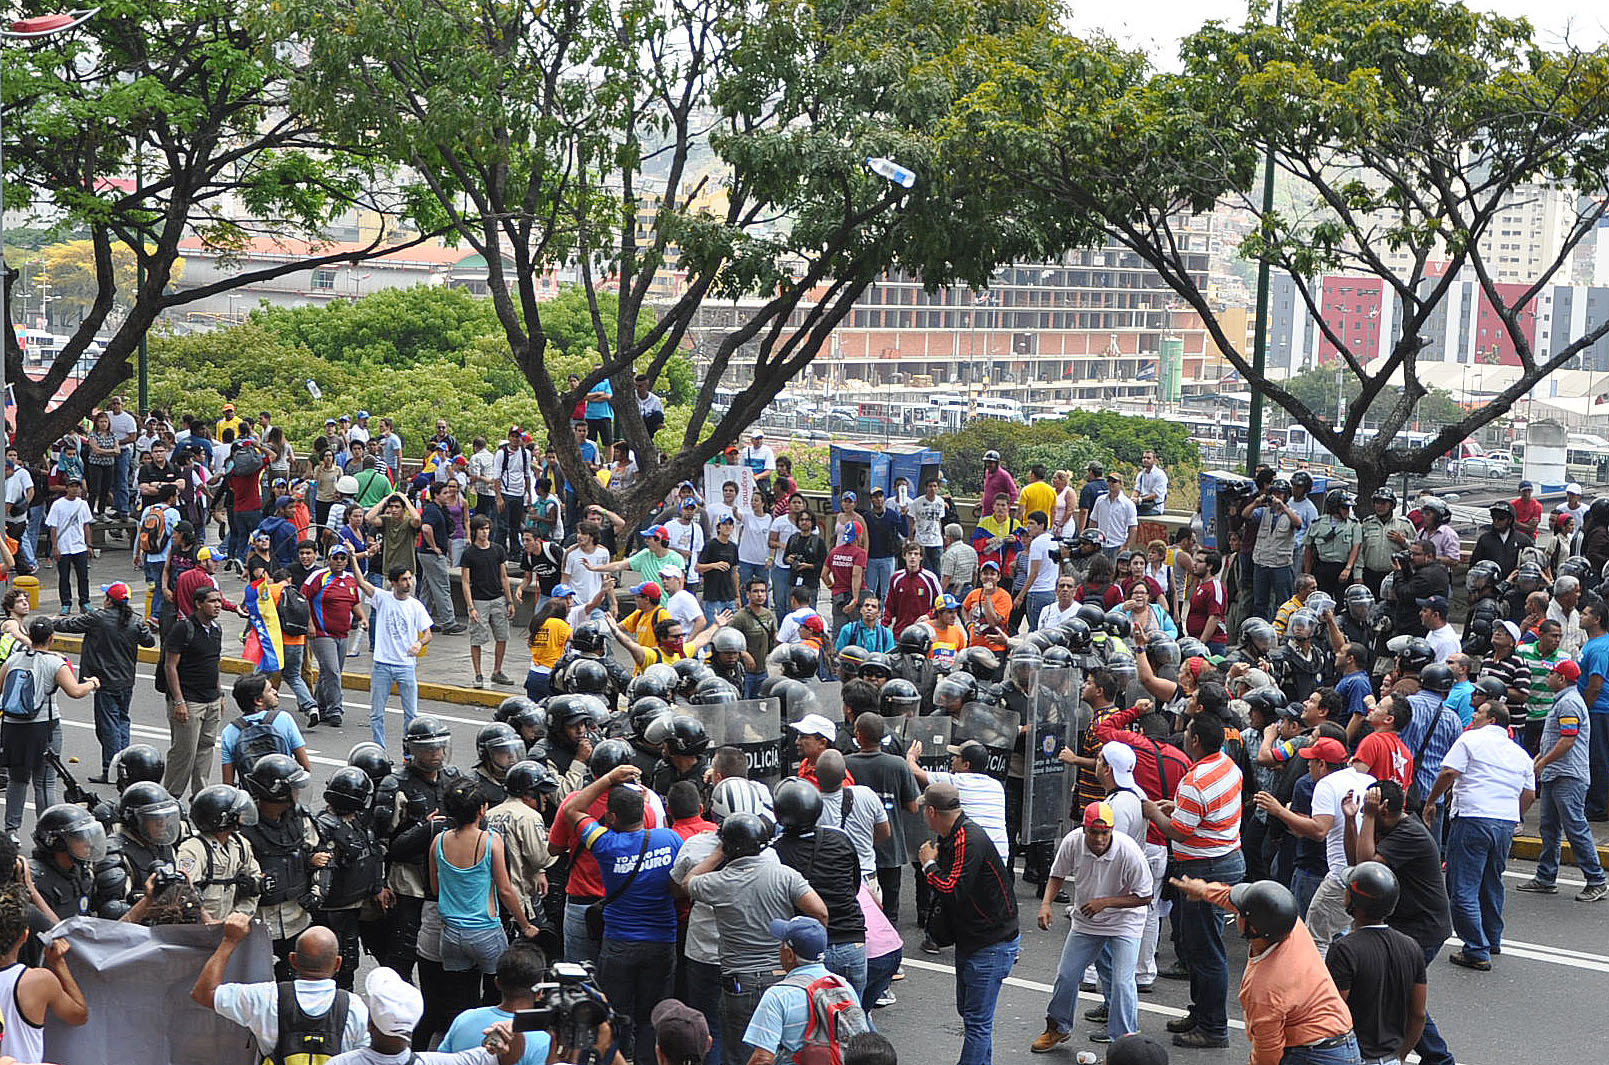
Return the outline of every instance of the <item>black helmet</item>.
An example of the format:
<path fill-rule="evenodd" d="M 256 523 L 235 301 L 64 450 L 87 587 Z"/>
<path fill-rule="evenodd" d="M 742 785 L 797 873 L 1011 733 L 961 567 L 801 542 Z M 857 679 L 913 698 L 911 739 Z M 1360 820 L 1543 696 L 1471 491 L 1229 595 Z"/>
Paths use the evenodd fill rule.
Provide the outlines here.
<path fill-rule="evenodd" d="M 837 653 L 839 673 L 843 679 L 853 679 L 857 677 L 860 666 L 870 657 L 871 652 L 859 645 L 851 643 Z"/>
<path fill-rule="evenodd" d="M 1371 502 L 1376 503 L 1384 502 L 1395 506 L 1398 501 L 1396 494 L 1391 488 L 1382 486 L 1374 491 L 1371 496 Z"/>
<path fill-rule="evenodd" d="M 1128 614 L 1120 609 L 1114 608 L 1104 614 L 1104 629 L 1108 635 L 1126 639 L 1132 635 L 1132 620 Z"/>
<path fill-rule="evenodd" d="M 1176 642 L 1181 662 L 1194 657 L 1207 658 L 1210 654 L 1210 650 L 1207 645 L 1197 638 L 1185 635 L 1178 638 Z"/>
<path fill-rule="evenodd" d="M 646 736 L 648 728 L 654 720 L 661 716 L 672 713 L 672 707 L 665 699 L 655 696 L 644 696 L 633 702 L 627 716 L 631 736 L 640 739 Z"/>
<path fill-rule="evenodd" d="M 819 666 L 819 654 L 813 646 L 802 643 L 785 644 L 786 651 L 781 660 L 783 676 L 798 680 L 807 680 L 816 676 Z"/>
<path fill-rule="evenodd" d="M 1057 670 L 1069 670 L 1075 665 L 1073 654 L 1068 648 L 1057 646 L 1047 648 L 1043 655 L 1044 667 L 1047 672 Z"/>
<path fill-rule="evenodd" d="M 858 669 L 858 676 L 862 679 L 880 679 L 885 681 L 893 677 L 892 665 L 885 654 L 874 652 L 867 656 Z"/>
<path fill-rule="evenodd" d="M 80 805 L 60 803 L 49 807 L 38 816 L 33 832 L 33 839 L 37 847 L 46 852 L 66 852 L 78 862 L 95 863 L 106 856 L 106 839 L 104 829 L 98 820 Z"/>
<path fill-rule="evenodd" d="M 645 693 L 656 694 L 668 701 L 673 699 L 680 679 L 680 675 L 673 664 L 665 662 L 658 662 L 645 668 L 635 680 L 647 679 L 645 683 L 652 685 Z"/>
<path fill-rule="evenodd" d="M 1086 528 L 1079 535 L 1077 539 L 1083 543 L 1091 544 L 1097 547 L 1105 547 L 1105 537 L 1098 529 L 1092 528 Z"/>
<path fill-rule="evenodd" d="M 1477 699 L 1492 699 L 1500 701 L 1506 701 L 1508 694 L 1507 685 L 1498 677 L 1491 675 L 1486 675 L 1478 678 L 1474 683 L 1474 690 L 1471 696 L 1472 700 Z"/>
<path fill-rule="evenodd" d="M 1290 483 L 1293 488 L 1300 488 L 1305 491 L 1309 491 L 1313 486 L 1313 479 L 1310 473 L 1305 470 L 1297 470 L 1290 477 Z"/>
<path fill-rule="evenodd" d="M 1244 919 L 1244 938 L 1262 938 L 1275 943 L 1282 941 L 1293 930 L 1298 919 L 1297 905 L 1291 890 L 1276 881 L 1261 880 L 1238 883 L 1231 888 L 1230 901 Z"/>
<path fill-rule="evenodd" d="M 310 782 L 310 774 L 289 755 L 275 753 L 259 757 L 245 776 L 245 786 L 248 793 L 259 800 L 273 802 L 294 802 L 298 792 Z"/>
<path fill-rule="evenodd" d="M 703 666 L 696 658 L 681 658 L 670 664 L 677 677 L 676 686 L 677 691 L 683 693 L 690 692 Z"/>
<path fill-rule="evenodd" d="M 916 714 L 920 712 L 921 700 L 919 691 L 911 681 L 901 678 L 894 678 L 887 681 L 882 687 L 879 693 L 879 713 L 884 716 L 891 717 Z"/>
<path fill-rule="evenodd" d="M 612 682 L 607 668 L 602 661 L 588 658 L 576 658 L 565 669 L 565 685 L 568 692 L 575 694 L 591 694 L 600 695 L 611 691 Z"/>
<path fill-rule="evenodd" d="M 439 749 L 450 754 L 451 733 L 445 724 L 438 718 L 433 715 L 419 715 L 405 729 L 403 744 L 405 752 L 411 756 L 423 751 Z"/>
<path fill-rule="evenodd" d="M 629 703 L 634 707 L 642 699 L 654 698 L 667 703 L 674 697 L 677 679 L 674 670 L 670 670 L 670 679 L 664 673 L 647 671 L 633 678 L 627 686 L 626 695 Z"/>
<path fill-rule="evenodd" d="M 796 777 L 791 777 L 778 784 L 774 797 L 774 809 L 777 823 L 784 831 L 805 832 L 813 830 L 817 825 L 823 806 L 823 799 L 817 787 L 811 783 Z"/>
<path fill-rule="evenodd" d="M 967 672 L 976 677 L 992 678 L 998 675 L 1000 668 L 999 659 L 993 650 L 982 646 L 969 646 L 958 651 L 954 658 L 954 669 Z"/>
<path fill-rule="evenodd" d="M 160 784 L 140 780 L 124 790 L 117 803 L 117 821 L 155 846 L 171 846 L 179 841 L 182 822 L 182 811 L 179 803 Z"/>
<path fill-rule="evenodd" d="M 906 626 L 900 633 L 898 639 L 898 650 L 902 653 L 926 656 L 930 653 L 935 632 L 929 625 L 922 623 Z"/>
<path fill-rule="evenodd" d="M 1246 693 L 1241 697 L 1252 709 L 1261 709 L 1272 719 L 1277 713 L 1279 709 L 1285 706 L 1289 701 L 1282 690 L 1275 686 L 1265 686 Z"/>
<path fill-rule="evenodd" d="M 698 756 L 710 748 L 710 740 L 703 724 L 698 718 L 685 714 L 677 714 L 672 716 L 669 723 L 669 733 L 664 741 L 666 754 L 676 756 Z"/>
<path fill-rule="evenodd" d="M 1570 576 L 1584 582 L 1592 570 L 1589 560 L 1582 556 L 1572 555 L 1561 562 L 1557 568 L 1556 577 Z M 1599 501 L 1609 503 L 1609 499 Z"/>
<path fill-rule="evenodd" d="M 525 797 L 540 793 L 552 794 L 558 790 L 558 782 L 547 767 L 538 762 L 530 760 L 523 760 L 510 767 L 503 781 L 503 785 L 508 794 L 515 797 Z"/>
<path fill-rule="evenodd" d="M 1075 618 L 1084 622 L 1092 633 L 1104 630 L 1106 611 L 1097 603 L 1083 603 L 1075 614 Z"/>
<path fill-rule="evenodd" d="M 386 749 L 371 740 L 365 740 L 361 743 L 355 743 L 346 755 L 346 765 L 361 769 L 371 782 L 377 786 L 391 774 L 391 759 L 386 758 Z"/>
<path fill-rule="evenodd" d="M 1359 910 L 1372 917 L 1384 919 L 1392 915 L 1397 907 L 1400 897 L 1400 885 L 1396 874 L 1386 865 L 1377 861 L 1365 861 L 1348 868 L 1343 877 L 1346 888 L 1345 910 L 1350 915 Z"/>
<path fill-rule="evenodd" d="M 712 652 L 716 654 L 742 654 L 747 648 L 747 642 L 743 634 L 733 628 L 723 627 L 715 632 L 710 643 Z"/>
<path fill-rule="evenodd" d="M 1261 653 L 1266 653 L 1273 648 L 1276 638 L 1276 634 L 1272 624 L 1263 618 L 1251 617 L 1242 622 L 1239 632 L 1240 643 L 1254 648 Z"/>
<path fill-rule="evenodd" d="M 776 698 L 781 702 L 785 721 L 796 721 L 806 714 L 820 711 L 819 700 L 814 690 L 802 681 L 782 677 L 771 690 L 771 696 Z"/>
<path fill-rule="evenodd" d="M 506 769 L 523 758 L 526 752 L 526 744 L 510 724 L 495 721 L 482 727 L 476 735 L 477 760 L 488 767 Z"/>
<path fill-rule="evenodd" d="M 1435 661 L 1435 651 L 1423 637 L 1403 635 L 1391 638 L 1387 643 L 1387 652 L 1394 655 L 1399 666 L 1406 669 L 1420 671 Z"/>
<path fill-rule="evenodd" d="M 1494 518 L 1501 515 L 1506 517 L 1512 521 L 1516 516 L 1515 509 L 1511 501 L 1505 500 L 1500 500 L 1491 504 L 1488 508 L 1488 513 Z"/>
<path fill-rule="evenodd" d="M 588 698 L 578 695 L 565 694 L 552 698 L 547 702 L 546 713 L 553 728 L 563 730 L 582 722 L 592 722 L 592 703 Z"/>
<path fill-rule="evenodd" d="M 738 701 L 741 695 L 732 684 L 721 677 L 712 675 L 699 681 L 689 700 L 693 705 L 711 705 Z"/>
<path fill-rule="evenodd" d="M 1518 566 L 1514 583 L 1517 590 L 1527 593 L 1540 590 L 1545 587 L 1545 578 L 1541 567 L 1533 561 L 1524 561 Z"/>
<path fill-rule="evenodd" d="M 1092 643 L 1092 632 L 1090 624 L 1082 617 L 1076 615 L 1061 622 L 1061 628 L 1066 634 L 1068 647 L 1072 650 L 1080 652 L 1087 651 Z"/>
<path fill-rule="evenodd" d="M 323 794 L 324 799 L 330 808 L 339 813 L 357 813 L 368 809 L 372 803 L 375 791 L 375 784 L 361 768 L 350 766 L 337 770 L 327 781 Z"/>
<path fill-rule="evenodd" d="M 151 745 L 140 743 L 125 748 L 114 757 L 109 769 L 109 775 L 118 791 L 124 791 L 130 784 L 140 781 L 160 783 L 165 775 L 165 759 L 161 751 Z"/>
<path fill-rule="evenodd" d="M 1495 589 L 1501 578 L 1501 572 L 1498 564 L 1494 561 L 1487 559 L 1472 564 L 1466 572 L 1466 590 L 1472 594 L 1487 588 Z"/>
<path fill-rule="evenodd" d="M 1447 523 L 1451 517 L 1451 511 L 1445 502 L 1437 498 L 1432 497 L 1423 501 L 1420 506 L 1420 513 L 1427 517 L 1434 517 L 1438 525 Z M 1492 509 L 1496 510 L 1498 506 L 1494 505 Z M 1510 516 L 1512 516 L 1512 508 L 1510 507 Z"/>
<path fill-rule="evenodd" d="M 761 816 L 751 813 L 734 813 L 723 819 L 718 830 L 721 849 L 727 860 L 755 856 L 761 853 L 770 841 L 772 833 L 765 820 Z"/>
<path fill-rule="evenodd" d="M 594 780 L 601 779 L 620 765 L 632 764 L 632 747 L 623 739 L 606 739 L 597 744 L 588 761 L 588 768 Z"/>
<path fill-rule="evenodd" d="M 588 620 L 575 628 L 571 635 L 571 645 L 576 651 L 589 654 L 601 654 L 605 652 L 609 635 L 607 627 L 602 621 Z"/>
<path fill-rule="evenodd" d="M 1269 483 L 1268 490 L 1271 492 L 1282 493 L 1286 495 L 1290 495 L 1292 491 L 1291 481 L 1284 477 L 1277 476 Z"/>
<path fill-rule="evenodd" d="M 975 677 L 965 670 L 956 670 L 938 680 L 935 686 L 935 702 L 942 707 L 948 707 L 952 705 L 964 705 L 976 698 L 978 687 Z"/>
<path fill-rule="evenodd" d="M 217 784 L 204 788 L 193 796 L 190 807 L 190 819 L 195 828 L 202 832 L 214 832 L 251 826 L 258 823 L 257 809 L 243 790 L 229 785 Z"/>
<path fill-rule="evenodd" d="M 1373 593 L 1366 584 L 1354 583 L 1346 588 L 1343 597 L 1349 615 L 1356 621 L 1363 621 L 1375 604 L 1375 598 Z"/>
<path fill-rule="evenodd" d="M 1338 516 L 1343 508 L 1349 508 L 1355 504 L 1353 498 L 1348 492 L 1341 490 L 1330 490 L 1325 497 L 1325 513 Z"/>
<path fill-rule="evenodd" d="M 512 696 L 502 702 L 493 714 L 494 721 L 507 723 L 518 731 L 528 728 L 535 730 L 535 739 L 543 738 L 546 732 L 546 718 L 540 706 L 526 696 Z"/>
<path fill-rule="evenodd" d="M 1034 636 L 1042 641 L 1041 648 L 1047 650 L 1052 646 L 1066 648 L 1068 645 L 1068 635 L 1066 630 L 1059 625 L 1037 631 Z"/>
<path fill-rule="evenodd" d="M 1421 687 L 1426 690 L 1444 695 L 1450 692 L 1454 682 L 1453 673 L 1450 667 L 1443 663 L 1434 661 L 1421 668 L 1419 675 Z"/>

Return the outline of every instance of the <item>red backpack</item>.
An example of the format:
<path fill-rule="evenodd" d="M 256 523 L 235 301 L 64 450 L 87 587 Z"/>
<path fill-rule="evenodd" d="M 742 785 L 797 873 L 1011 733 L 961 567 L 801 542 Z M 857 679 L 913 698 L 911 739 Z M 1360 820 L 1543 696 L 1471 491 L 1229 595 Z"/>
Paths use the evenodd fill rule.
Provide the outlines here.
<path fill-rule="evenodd" d="M 843 1049 L 854 1036 L 870 1031 L 869 1023 L 852 986 L 841 976 L 829 973 L 823 976 L 793 975 L 784 978 L 781 983 L 801 988 L 806 992 L 809 1010 L 803 1045 L 791 1055 L 795 1065 L 843 1065 Z"/>

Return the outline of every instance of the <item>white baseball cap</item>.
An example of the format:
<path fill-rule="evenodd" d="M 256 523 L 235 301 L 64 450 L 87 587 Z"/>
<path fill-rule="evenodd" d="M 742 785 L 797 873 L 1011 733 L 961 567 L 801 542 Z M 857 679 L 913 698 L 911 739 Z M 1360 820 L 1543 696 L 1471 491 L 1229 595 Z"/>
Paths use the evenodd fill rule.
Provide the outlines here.
<path fill-rule="evenodd" d="M 1566 494 L 1582 495 L 1583 491 L 1580 483 L 1570 482 L 1565 487 Z"/>
<path fill-rule="evenodd" d="M 1125 743 L 1110 741 L 1103 744 L 1100 753 L 1101 757 L 1111 769 L 1116 787 L 1132 789 L 1137 787 L 1133 773 L 1137 760 L 1135 752 Z"/>
<path fill-rule="evenodd" d="M 800 720 L 791 724 L 789 727 L 801 735 L 815 735 L 823 738 L 830 743 L 835 742 L 837 731 L 836 725 L 824 716 L 812 713 L 804 715 Z"/>

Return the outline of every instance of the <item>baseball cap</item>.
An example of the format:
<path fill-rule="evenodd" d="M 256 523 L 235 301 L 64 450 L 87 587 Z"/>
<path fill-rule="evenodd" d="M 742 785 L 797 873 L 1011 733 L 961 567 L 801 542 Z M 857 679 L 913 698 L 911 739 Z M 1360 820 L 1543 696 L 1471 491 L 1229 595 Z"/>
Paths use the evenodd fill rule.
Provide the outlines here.
<path fill-rule="evenodd" d="M 639 583 L 630 590 L 633 595 L 641 595 L 656 601 L 660 600 L 663 595 L 663 589 L 658 583 L 651 581 Z"/>
<path fill-rule="evenodd" d="M 1110 741 L 1103 744 L 1100 753 L 1113 774 L 1114 782 L 1118 788 L 1133 789 L 1137 787 L 1133 774 L 1137 759 L 1134 750 L 1125 743 Z"/>
<path fill-rule="evenodd" d="M 698 505 L 697 498 L 689 498 L 682 501 L 680 509 L 687 510 L 696 509 Z"/>
<path fill-rule="evenodd" d="M 751 439 L 763 439 L 766 435 L 763 430 L 759 428 L 755 428 L 750 433 Z"/>
<path fill-rule="evenodd" d="M 836 741 L 837 729 L 835 724 L 824 716 L 812 713 L 804 715 L 799 721 L 791 723 L 789 727 L 800 735 L 814 735 L 825 739 L 830 743 Z"/>
<path fill-rule="evenodd" d="M 202 547 L 195 552 L 195 559 L 197 563 L 202 563 L 214 560 L 217 557 L 210 548 Z"/>
<path fill-rule="evenodd" d="M 365 987 L 368 1004 L 370 1022 L 376 1031 L 388 1036 L 410 1036 L 423 1014 L 423 999 L 419 990 L 404 981 L 396 971 L 381 965 L 368 974 Z"/>
<path fill-rule="evenodd" d="M 577 594 L 569 584 L 561 583 L 554 586 L 549 597 L 555 599 L 572 598 Z"/>
<path fill-rule="evenodd" d="M 974 741 L 967 741 L 959 745 L 949 745 L 947 749 L 948 753 L 958 757 L 970 767 L 979 768 L 986 766 L 988 758 L 988 750 L 981 743 Z"/>
<path fill-rule="evenodd" d="M 827 944 L 826 928 L 818 919 L 806 916 L 796 916 L 788 920 L 776 919 L 771 921 L 769 927 L 772 937 L 785 944 L 803 961 L 815 961 L 823 958 Z"/>
<path fill-rule="evenodd" d="M 843 535 L 843 540 L 845 544 L 854 543 L 858 537 L 857 527 L 856 523 L 852 522 L 846 526 Z"/>
<path fill-rule="evenodd" d="M 1331 765 L 1344 764 L 1348 759 L 1346 748 L 1340 741 L 1330 737 L 1323 737 L 1309 744 L 1298 752 L 1303 757 L 1309 759 L 1317 759 Z"/>
<path fill-rule="evenodd" d="M 334 425 L 338 425 L 337 419 L 332 417 L 326 419 L 324 424 L 327 426 Z"/>
<path fill-rule="evenodd" d="M 1130 1034 L 1117 1039 L 1108 1050 L 1106 1058 L 1106 1065 L 1168 1065 L 1169 1057 L 1166 1049 L 1159 1043 L 1150 1037 L 1140 1034 Z"/>
<path fill-rule="evenodd" d="M 356 414 L 356 418 L 361 420 L 370 417 L 369 411 L 360 409 Z"/>
<path fill-rule="evenodd" d="M 1572 683 L 1578 681 L 1581 675 L 1580 665 L 1572 659 L 1563 659 L 1553 665 L 1551 672 L 1559 674 Z"/>
<path fill-rule="evenodd" d="M 1277 717 L 1294 721 L 1302 721 L 1305 710 L 1305 704 L 1298 702 L 1293 702 L 1277 708 L 1275 712 Z"/>
<path fill-rule="evenodd" d="M 224 413 L 231 413 L 235 411 L 236 407 L 232 402 L 227 402 L 223 405 L 222 409 Z"/>
<path fill-rule="evenodd" d="M 1581 487 L 1578 483 L 1572 482 L 1565 485 L 1565 490 L 1567 494 L 1572 494 L 1579 495 L 1584 494 Z"/>
<path fill-rule="evenodd" d="M 1517 623 L 1507 619 L 1501 619 L 1498 624 L 1510 635 L 1512 641 L 1517 645 L 1521 642 L 1522 633 Z"/>
<path fill-rule="evenodd" d="M 127 602 L 131 594 L 129 585 L 121 580 L 101 586 L 101 591 L 107 596 L 117 601 Z"/>
<path fill-rule="evenodd" d="M 1446 597 L 1438 595 L 1424 598 L 1417 598 L 1415 603 L 1422 608 L 1429 608 L 1445 616 L 1450 612 L 1450 603 Z"/>
<path fill-rule="evenodd" d="M 281 509 L 291 505 L 293 501 L 291 497 L 282 495 L 276 498 L 275 503 L 275 509 Z"/>
<path fill-rule="evenodd" d="M 869 495 L 874 497 L 887 495 L 885 491 L 881 486 L 875 486 L 870 490 Z"/>
<path fill-rule="evenodd" d="M 650 1020 L 656 1044 L 666 1062 L 701 1062 L 709 1049 L 711 1038 L 707 1022 L 704 1014 L 673 998 L 660 1001 L 652 1010 Z"/>
<path fill-rule="evenodd" d="M 669 543 L 670 535 L 668 529 L 663 525 L 656 525 L 647 528 L 642 531 L 640 535 L 645 539 L 657 539 Z"/>
<path fill-rule="evenodd" d="M 853 503 L 858 501 L 858 497 L 854 491 L 846 491 L 841 494 L 840 501 L 843 502 Z"/>
<path fill-rule="evenodd" d="M 679 578 L 684 578 L 685 574 L 682 568 L 678 566 L 665 566 L 660 569 L 659 574 L 660 578 L 668 578 L 672 577 Z"/>
<path fill-rule="evenodd" d="M 345 557 L 350 557 L 350 550 L 346 544 L 342 543 L 337 543 L 329 547 L 328 556 L 332 558 L 338 555 Z"/>
<path fill-rule="evenodd" d="M 953 783 L 936 781 L 930 783 L 924 790 L 921 799 L 922 805 L 941 811 L 959 810 L 961 804 L 959 792 Z"/>
<path fill-rule="evenodd" d="M 952 594 L 944 593 L 938 600 L 936 604 L 936 609 L 959 610 L 961 606 L 960 601 Z"/>
<path fill-rule="evenodd" d="M 817 632 L 825 632 L 825 621 L 818 615 L 813 614 L 804 618 L 800 623 L 802 628 L 808 629 Z"/>
<path fill-rule="evenodd" d="M 735 524 L 735 518 L 733 514 L 729 513 L 723 513 L 717 520 L 716 525 Z"/>
<path fill-rule="evenodd" d="M 1519 484 L 1518 489 L 1519 491 L 1534 490 L 1534 483 L 1528 480 L 1522 480 Z"/>
<path fill-rule="evenodd" d="M 979 570 L 992 569 L 998 572 L 1000 569 L 1000 564 L 996 561 L 991 559 L 983 561 Z"/>
<path fill-rule="evenodd" d="M 1100 825 L 1110 828 L 1115 827 L 1115 814 L 1110 803 L 1103 800 L 1099 800 L 1089 803 L 1084 809 L 1082 819 L 1082 827 L 1089 828 Z"/>
<path fill-rule="evenodd" d="M 740 449 L 736 444 L 726 446 L 724 454 L 736 454 L 740 453 Z"/>
<path fill-rule="evenodd" d="M 339 416 L 339 422 L 351 422 L 351 417 L 347 414 L 343 414 Z"/>
<path fill-rule="evenodd" d="M 450 445 L 444 441 L 437 444 L 437 450 L 444 452 L 450 451 Z"/>

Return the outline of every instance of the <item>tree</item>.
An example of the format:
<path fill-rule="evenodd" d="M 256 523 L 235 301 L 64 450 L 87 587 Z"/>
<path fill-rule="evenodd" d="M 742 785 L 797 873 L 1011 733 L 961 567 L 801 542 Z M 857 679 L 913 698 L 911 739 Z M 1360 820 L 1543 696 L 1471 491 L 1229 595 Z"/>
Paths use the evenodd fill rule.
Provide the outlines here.
<path fill-rule="evenodd" d="M 1046 33 L 1057 12 L 1051 0 L 709 0 L 558 0 L 491 5 L 464 0 L 360 0 L 334 8 L 312 0 L 285 0 L 242 17 L 275 21 L 302 40 L 307 58 L 296 83 L 295 99 L 354 150 L 388 159 L 417 181 L 409 202 L 421 226 L 445 225 L 489 263 L 489 293 L 512 352 L 558 445 L 558 461 L 583 498 L 602 500 L 634 522 L 757 418 L 785 384 L 805 368 L 868 285 L 891 269 L 906 270 L 933 286 L 986 284 L 997 264 L 1031 256 L 1044 242 L 1041 230 L 1093 232 L 1068 211 L 1046 224 L 1020 213 L 1014 192 L 954 180 L 938 140 L 955 98 L 944 68 L 950 54 L 991 41 L 1008 50 Z M 748 299 L 746 320 L 717 340 L 682 436 L 661 466 L 634 403 L 617 404 L 616 420 L 644 474 L 624 495 L 603 487 L 587 472 L 565 423 L 577 400 L 604 379 L 624 398 L 639 365 L 656 384 L 710 300 Z M 573 393 L 556 386 L 539 283 L 557 268 L 573 269 L 586 299 L 596 362 Z M 740 349 L 756 354 L 757 372 L 718 419 L 710 418 L 716 390 Z M 908 190 L 868 170 L 868 157 L 893 157 L 920 175 Z M 638 331 L 659 284 L 670 290 L 648 330 Z M 618 293 L 612 316 L 600 294 Z"/>
<path fill-rule="evenodd" d="M 1289 377 L 1281 383 L 1301 408 L 1312 411 L 1317 416 L 1336 421 L 1338 376 L 1343 398 L 1339 416 L 1344 419 L 1345 404 L 1355 400 L 1362 388 L 1357 378 L 1346 371 L 1344 364 L 1336 362 L 1331 368 L 1319 367 Z M 1414 411 L 1414 420 L 1409 427 L 1421 431 L 1430 431 L 1462 420 L 1467 412 L 1454 396 L 1442 389 L 1429 389 Z M 1388 414 L 1396 400 L 1394 395 L 1386 393 L 1376 396 L 1375 403 L 1366 416 L 1365 426 L 1375 425 Z"/>
<path fill-rule="evenodd" d="M 958 431 L 922 441 L 924 446 L 943 452 L 945 469 L 953 492 L 964 496 L 980 490 L 984 476 L 983 455 L 990 450 L 998 451 L 1003 465 L 1020 479 L 1033 463 L 1043 463 L 1049 471 L 1065 468 L 1079 477 L 1090 462 L 1136 469 L 1145 450 L 1155 450 L 1160 463 L 1174 475 L 1185 477 L 1199 469 L 1200 449 L 1189 438 L 1189 428 L 1160 419 L 1109 412 L 1077 412 L 1060 421 L 1041 421 L 1031 426 L 984 420 L 977 421 Z"/>
<path fill-rule="evenodd" d="M 17 400 L 16 442 L 25 454 L 36 454 L 101 403 L 130 374 L 129 359 L 161 313 L 199 299 L 318 265 L 356 261 L 424 238 L 398 242 L 394 233 L 395 205 L 361 158 L 346 151 L 290 109 L 286 86 L 294 51 L 285 40 L 258 35 L 240 16 L 240 5 L 222 0 L 118 0 L 106 3 L 78 31 L 7 50 L 4 67 L 6 206 L 15 209 L 37 204 L 55 230 L 84 234 L 92 263 L 82 319 L 42 379 L 26 378 L 11 322 L 5 324 L 3 357 Z M 352 210 L 381 218 L 378 237 L 356 250 L 336 249 L 265 267 L 240 270 L 212 284 L 175 292 L 181 240 L 197 235 L 224 261 L 262 233 L 317 241 L 329 220 Z M 111 333 L 93 367 L 58 408 L 45 409 L 98 334 Z M 128 252 L 143 269 L 143 283 L 119 277 L 118 256 Z M 10 290 L 19 275 L 9 268 L 3 282 Z"/>
<path fill-rule="evenodd" d="M 1214 342 L 1250 385 L 1286 410 L 1356 474 L 1365 495 L 1396 472 L 1426 473 L 1437 457 L 1508 410 L 1538 382 L 1609 332 L 1609 321 L 1569 338 L 1555 331 L 1549 350 L 1538 350 L 1526 332 L 1531 309 L 1602 216 L 1609 154 L 1609 50 L 1543 46 L 1525 21 L 1478 13 L 1442 0 L 1296 0 L 1284 6 L 1283 26 L 1265 25 L 1260 5 L 1240 29 L 1212 22 L 1183 42 L 1181 74 L 1153 74 L 1140 56 L 1057 32 L 1014 54 L 991 53 L 976 61 L 948 140 L 969 155 L 962 167 L 971 178 L 1020 190 L 1025 211 L 1104 214 L 1106 235 L 1150 266 L 1202 319 Z M 1189 219 L 1225 202 L 1250 210 L 1258 224 L 1240 254 L 1293 278 L 1306 310 L 1357 385 L 1340 426 L 1332 425 L 1333 402 L 1310 407 L 1283 384 L 1254 369 L 1242 338 L 1230 335 L 1206 295 L 1204 273 L 1190 262 L 1202 247 Z M 1417 372 L 1455 282 L 1473 279 L 1521 373 L 1491 401 L 1467 410 L 1418 447 L 1398 440 L 1428 393 Z M 1498 283 L 1497 218 L 1547 185 L 1594 196 L 1573 204 L 1555 255 L 1516 290 Z M 1324 320 L 1312 280 L 1329 270 L 1379 277 L 1393 306 L 1395 342 L 1374 365 L 1361 360 Z M 1264 212 L 1256 180 L 1264 146 L 1294 206 Z"/>

